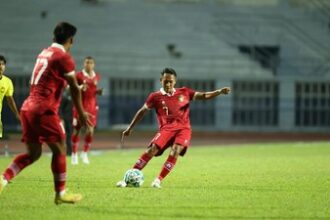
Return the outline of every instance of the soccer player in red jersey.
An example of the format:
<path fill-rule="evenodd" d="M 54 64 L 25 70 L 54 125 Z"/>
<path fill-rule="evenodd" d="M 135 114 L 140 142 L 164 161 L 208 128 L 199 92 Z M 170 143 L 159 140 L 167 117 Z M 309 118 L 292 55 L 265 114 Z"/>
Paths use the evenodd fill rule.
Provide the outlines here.
<path fill-rule="evenodd" d="M 75 63 L 69 51 L 73 44 L 73 38 L 76 32 L 76 27 L 66 22 L 61 22 L 55 27 L 54 32 L 53 44 L 49 47 L 43 50 L 38 56 L 32 74 L 30 81 L 30 94 L 24 102 L 20 113 L 23 131 L 22 140 L 26 144 L 27 152 L 17 156 L 0 177 L 0 191 L 22 170 L 40 158 L 42 151 L 42 144 L 45 143 L 49 146 L 53 154 L 52 156 L 51 169 L 54 177 L 55 195 L 55 204 L 68 203 L 74 203 L 80 201 L 83 195 L 79 194 L 74 194 L 66 192 L 65 188 L 66 178 L 66 163 L 65 134 L 64 129 L 58 114 L 58 110 L 60 103 L 63 89 L 69 84 L 73 101 L 79 114 L 80 122 L 84 125 L 88 125 L 88 115 L 83 109 L 81 102 L 81 94 L 75 76 Z"/>
<path fill-rule="evenodd" d="M 84 61 L 84 69 L 76 74 L 77 81 L 81 88 L 82 94 L 82 103 L 85 111 L 88 112 L 92 126 L 88 126 L 86 129 L 83 152 L 81 154 L 82 162 L 85 164 L 89 164 L 88 154 L 93 139 L 94 129 L 97 123 L 98 113 L 97 95 L 102 95 L 103 90 L 97 87 L 98 83 L 100 80 L 100 75 L 94 72 L 95 60 L 91 56 L 87 56 Z M 78 117 L 78 113 L 76 109 L 77 108 L 73 108 L 73 134 L 71 138 L 72 144 L 72 149 L 71 162 L 74 166 L 78 164 L 78 154 L 79 136 L 82 126 L 79 122 Z"/>
<path fill-rule="evenodd" d="M 161 73 L 161 79 L 160 79 L 162 87 L 159 91 L 151 93 L 148 97 L 144 105 L 138 110 L 130 124 L 122 134 L 122 142 L 125 136 L 129 136 L 134 127 L 144 116 L 150 109 L 155 109 L 159 126 L 159 130 L 150 143 L 146 151 L 142 154 L 133 167 L 136 169 L 142 170 L 151 159 L 155 156 L 160 156 L 167 148 L 171 147 L 170 153 L 160 172 L 159 176 L 151 183 L 152 187 L 161 188 L 161 181 L 165 178 L 175 165 L 179 155 L 183 156 L 189 147 L 191 136 L 191 128 L 189 114 L 189 103 L 193 100 L 206 100 L 214 98 L 219 95 L 230 93 L 230 87 L 225 87 L 214 91 L 204 92 L 198 92 L 186 87 L 179 88 L 175 88 L 177 74 L 173 68 L 165 68 Z M 117 187 L 126 187 L 126 182 L 122 180 L 117 183 Z"/>

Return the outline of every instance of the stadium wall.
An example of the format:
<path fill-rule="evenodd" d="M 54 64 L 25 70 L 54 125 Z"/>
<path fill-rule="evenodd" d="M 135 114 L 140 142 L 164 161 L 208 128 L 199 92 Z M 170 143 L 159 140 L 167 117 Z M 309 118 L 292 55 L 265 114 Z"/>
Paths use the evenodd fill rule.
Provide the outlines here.
<path fill-rule="evenodd" d="M 231 86 L 233 90 L 232 94 L 212 101 L 192 104 L 192 122 L 196 130 L 274 132 L 272 131 L 303 132 L 327 132 L 330 126 L 330 111 L 329 30 L 324 21 L 324 8 L 319 8 L 311 1 L 286 1 L 282 0 L 262 1 L 237 1 L 213 0 L 197 1 L 99 0 L 91 4 L 86 1 L 75 0 L 63 2 L 49 0 L 40 2 L 36 0 L 28 1 L 18 0 L 3 2 L 0 12 L 3 16 L 1 22 L 3 29 L 0 34 L 1 43 L 0 50 L 8 59 L 7 72 L 14 80 L 16 88 L 15 97 L 20 105 L 28 93 L 28 79 L 38 52 L 50 43 L 52 28 L 58 21 L 66 20 L 76 24 L 79 29 L 72 52 L 77 62 L 77 69 L 81 68 L 83 58 L 88 55 L 95 57 L 97 70 L 102 74 L 101 86 L 105 89 L 105 95 L 99 98 L 100 110 L 99 129 L 116 129 L 129 122 L 135 112 L 142 104 L 148 93 L 159 88 L 159 72 L 168 65 L 177 70 L 182 84 L 200 90 Z M 5 107 L 3 114 L 5 128 L 15 130 L 20 129 L 9 110 Z M 142 123 L 139 129 L 150 129 L 156 127 L 154 115 L 150 115 Z M 263 61 L 268 61 L 269 57 L 275 57 L 275 63 L 271 67 L 263 65 Z M 278 52 L 273 54 L 264 48 L 278 48 Z M 248 48 L 248 53 L 240 51 L 239 47 Z"/>

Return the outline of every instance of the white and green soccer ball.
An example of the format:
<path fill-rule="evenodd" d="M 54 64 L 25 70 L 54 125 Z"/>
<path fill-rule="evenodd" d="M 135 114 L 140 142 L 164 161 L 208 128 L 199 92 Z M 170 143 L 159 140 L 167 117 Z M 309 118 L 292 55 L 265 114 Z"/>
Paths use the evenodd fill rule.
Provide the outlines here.
<path fill-rule="evenodd" d="M 128 170 L 127 170 L 124 176 L 124 181 L 126 182 L 127 186 L 134 187 L 139 187 L 143 184 L 144 180 L 144 176 L 142 172 L 143 171 L 141 171 L 137 169 L 130 169 Z"/>

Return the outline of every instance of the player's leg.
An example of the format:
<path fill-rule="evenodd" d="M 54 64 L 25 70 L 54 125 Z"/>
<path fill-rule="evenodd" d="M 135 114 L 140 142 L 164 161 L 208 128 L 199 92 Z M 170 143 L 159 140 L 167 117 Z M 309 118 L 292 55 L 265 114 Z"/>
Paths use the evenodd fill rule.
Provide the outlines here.
<path fill-rule="evenodd" d="M 174 137 L 176 132 L 163 130 L 159 132 L 155 135 L 155 136 L 150 143 L 148 148 L 147 149 L 140 157 L 136 162 L 133 167 L 133 168 L 137 169 L 142 170 L 153 157 L 161 155 L 165 149 L 173 144 Z M 118 188 L 119 187 L 126 187 L 126 183 L 122 180 L 117 183 Z"/>
<path fill-rule="evenodd" d="M 135 169 L 137 169 L 142 170 L 152 158 L 160 153 L 161 149 L 165 148 L 167 144 L 169 139 L 171 138 L 171 134 L 170 132 L 162 131 L 157 133 L 150 143 L 148 148 L 146 150 L 140 157 L 136 162 L 133 167 Z"/>
<path fill-rule="evenodd" d="M 152 158 L 152 157 L 161 155 L 166 148 L 172 145 L 174 139 L 173 139 L 175 135 L 175 132 L 162 130 L 156 134 L 150 143 L 148 148 L 147 149 L 140 157 L 136 162 L 133 168 L 137 169 L 142 170 Z"/>
<path fill-rule="evenodd" d="M 51 112 L 40 116 L 40 127 L 42 128 L 40 134 L 40 141 L 47 143 L 53 154 L 52 156 L 51 169 L 54 177 L 55 199 L 55 204 L 68 203 L 74 203 L 79 201 L 83 197 L 79 194 L 70 194 L 65 191 L 66 175 L 66 158 L 65 137 L 66 139 L 65 131 L 61 123 L 61 121 L 58 115 Z"/>
<path fill-rule="evenodd" d="M 73 129 L 71 138 L 72 148 L 71 158 L 71 162 L 73 165 L 77 165 L 79 163 L 78 159 L 78 155 L 79 139 L 80 129 L 81 129 L 79 125 L 73 123 Z"/>
<path fill-rule="evenodd" d="M 136 162 L 133 167 L 133 169 L 137 169 L 142 170 L 152 158 L 153 157 L 158 153 L 159 149 L 156 144 L 151 144 L 151 146 L 147 148 L 147 150 L 143 152 L 143 153 L 140 157 Z M 116 183 L 117 187 L 126 187 L 127 184 L 126 183 L 123 179 Z"/>
<path fill-rule="evenodd" d="M 181 152 L 186 148 L 182 146 L 177 144 L 174 144 L 172 147 L 169 155 L 163 166 L 159 175 L 152 183 L 152 186 L 156 188 L 161 188 L 160 183 L 161 185 L 161 182 L 171 171 L 174 167 L 178 158 L 181 153 Z"/>
<path fill-rule="evenodd" d="M 169 155 L 163 166 L 159 175 L 152 183 L 152 187 L 160 188 L 160 184 L 163 179 L 172 171 L 176 163 L 177 159 L 181 154 L 182 157 L 185 153 L 190 143 L 191 135 L 191 130 L 189 129 L 183 129 L 179 131 L 175 134 L 175 135 L 173 143 L 174 143 L 172 147 Z"/>
<path fill-rule="evenodd" d="M 66 152 L 65 145 L 63 141 L 55 143 L 47 143 L 51 150 L 53 154 L 52 157 L 51 167 L 54 179 L 54 186 L 56 195 L 55 196 L 55 202 L 56 204 L 67 203 L 75 203 L 81 200 L 83 195 L 79 194 L 74 194 L 66 192 L 65 184 L 66 182 Z"/>
<path fill-rule="evenodd" d="M 143 152 L 143 153 L 136 162 L 133 167 L 135 169 L 137 169 L 142 170 L 152 158 L 153 157 L 158 153 L 159 149 L 156 144 L 152 144 L 151 146 L 147 148 L 147 150 Z"/>
<path fill-rule="evenodd" d="M 85 109 L 89 114 L 89 118 L 92 125 L 92 126 L 86 128 L 86 130 L 84 142 L 84 147 L 82 152 L 81 155 L 82 160 L 84 164 L 89 164 L 88 153 L 90 151 L 92 140 L 93 142 L 94 129 L 97 124 L 98 114 L 98 107 L 96 107 L 96 109 L 92 108 L 90 109 Z"/>
<path fill-rule="evenodd" d="M 16 156 L 12 162 L 4 172 L 0 179 L 0 193 L 9 181 L 15 177 L 18 173 L 31 164 L 35 161 L 39 159 L 42 151 L 41 143 L 39 141 L 39 136 L 38 132 L 40 129 L 39 123 L 38 117 L 39 116 L 31 112 L 22 111 L 20 112 L 22 127 L 22 139 L 26 144 L 27 153 L 24 153 Z"/>
<path fill-rule="evenodd" d="M 81 157 L 84 164 L 89 164 L 90 162 L 89 163 L 88 153 L 90 150 L 91 144 L 93 140 L 94 128 L 95 127 L 88 127 L 86 131 L 85 137 L 84 144 L 83 152 L 81 153 Z"/>
<path fill-rule="evenodd" d="M 26 145 L 27 149 L 27 153 L 20 154 L 16 156 L 10 165 L 9 165 L 0 178 L 0 193 L 10 180 L 11 180 L 16 176 L 25 168 L 40 158 L 42 150 L 41 144 L 39 143 L 27 143 Z"/>

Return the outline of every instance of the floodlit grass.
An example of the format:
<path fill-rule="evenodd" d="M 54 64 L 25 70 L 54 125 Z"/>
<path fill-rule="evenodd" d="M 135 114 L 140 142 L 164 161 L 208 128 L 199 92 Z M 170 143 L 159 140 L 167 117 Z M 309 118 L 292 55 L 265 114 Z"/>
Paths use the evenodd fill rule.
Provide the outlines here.
<path fill-rule="evenodd" d="M 161 167 L 167 156 L 153 159 L 143 171 L 145 176 L 145 184 L 140 188 L 116 188 L 115 184 L 137 159 L 142 150 L 109 151 L 99 156 L 90 156 L 91 164 L 88 166 L 81 164 L 74 166 L 68 163 L 68 180 L 67 187 L 73 192 L 81 192 L 84 196 L 84 200 L 80 203 L 73 205 L 64 205 L 56 206 L 53 202 L 54 197 L 52 177 L 50 169 L 50 157 L 45 155 L 35 164 L 23 171 L 3 192 L 0 197 L 0 219 L 123 219 L 127 220 L 136 219 L 155 219 L 160 220 L 171 219 L 313 219 L 330 218 L 330 143 L 257 144 L 241 147 L 220 148 L 214 147 L 192 147 L 184 158 L 180 158 L 174 170 L 165 180 L 162 185 L 163 189 L 155 189 L 150 187 L 151 182 L 159 172 Z M 12 158 L 0 157 L 0 171 L 4 170 Z"/>

